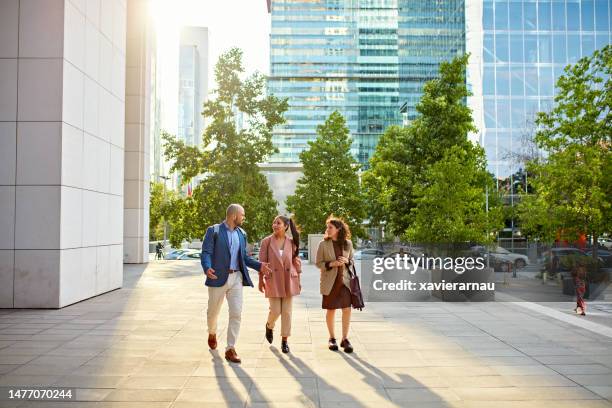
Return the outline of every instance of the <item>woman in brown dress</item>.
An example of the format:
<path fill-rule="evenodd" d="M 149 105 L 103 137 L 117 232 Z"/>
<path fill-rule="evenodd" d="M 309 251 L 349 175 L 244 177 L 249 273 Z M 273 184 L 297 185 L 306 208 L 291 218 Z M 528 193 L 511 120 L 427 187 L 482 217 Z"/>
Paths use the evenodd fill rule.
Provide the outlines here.
<path fill-rule="evenodd" d="M 320 292 L 323 296 L 321 308 L 326 309 L 326 321 L 329 333 L 329 339 L 328 348 L 333 351 L 337 351 L 338 347 L 335 336 L 335 315 L 336 309 L 342 309 L 342 340 L 340 345 L 348 354 L 354 350 L 348 339 L 348 334 L 350 325 L 351 309 L 350 277 L 348 267 L 353 261 L 353 249 L 349 227 L 342 219 L 331 216 L 327 219 L 324 239 L 320 244 L 317 251 L 316 264 L 321 271 Z"/>

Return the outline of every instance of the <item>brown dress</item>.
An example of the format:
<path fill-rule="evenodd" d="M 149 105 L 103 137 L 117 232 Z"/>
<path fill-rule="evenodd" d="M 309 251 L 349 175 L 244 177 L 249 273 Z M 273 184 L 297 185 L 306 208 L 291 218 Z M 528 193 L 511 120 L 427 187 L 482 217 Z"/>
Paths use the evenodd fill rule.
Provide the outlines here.
<path fill-rule="evenodd" d="M 322 304 L 322 309 L 337 309 L 351 307 L 351 294 L 349 289 L 344 285 L 343 276 L 345 266 L 343 265 L 338 268 L 338 272 L 331 291 L 328 295 L 323 295 Z M 333 241 L 333 245 L 336 258 L 342 255 L 342 244 L 337 241 Z"/>

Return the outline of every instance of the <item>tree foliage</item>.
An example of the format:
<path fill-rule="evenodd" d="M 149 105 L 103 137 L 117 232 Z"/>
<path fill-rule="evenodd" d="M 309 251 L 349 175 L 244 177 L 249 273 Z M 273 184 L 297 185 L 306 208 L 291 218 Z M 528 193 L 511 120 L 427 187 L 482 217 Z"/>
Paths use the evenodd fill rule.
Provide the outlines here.
<path fill-rule="evenodd" d="M 383 222 L 394 235 L 430 242 L 438 242 L 469 237 L 475 241 L 487 241 L 491 235 L 483 227 L 496 228 L 498 210 L 493 207 L 500 202 L 490 199 L 490 215 L 485 214 L 485 190 L 490 181 L 490 176 L 485 177 L 484 155 L 468 140 L 468 133 L 476 130 L 473 123 L 471 110 L 465 103 L 470 93 L 465 84 L 465 71 L 469 56 L 463 55 L 440 65 L 439 77 L 426 83 L 421 99 L 416 107 L 417 117 L 406 127 L 391 126 L 381 137 L 370 163 L 371 167 L 363 176 L 364 185 L 374 222 Z M 428 227 L 427 217 L 434 217 L 440 222 L 439 229 Z M 453 176 L 467 191 L 461 192 L 451 184 Z M 478 199 L 478 202 L 450 203 L 459 199 Z M 461 172 L 445 176 L 440 172 L 451 170 Z M 441 194 L 438 205 L 434 205 L 434 194 Z M 452 210 L 448 220 L 444 220 L 445 210 Z M 460 214 L 467 217 L 463 222 Z"/>
<path fill-rule="evenodd" d="M 567 66 L 556 84 L 557 92 L 553 109 L 549 112 L 538 113 L 537 123 L 539 127 L 535 139 L 538 147 L 544 151 L 544 158 L 529 162 L 528 169 L 534 176 L 531 182 L 536 194 L 525 195 L 518 207 L 522 230 L 531 236 L 549 241 L 559 238 L 572 242 L 582 234 L 592 235 L 595 239 L 604 232 L 610 232 L 612 221 L 610 198 L 612 191 L 612 162 L 610 153 L 612 133 L 612 81 L 612 46 L 608 45 L 591 56 L 583 58 L 573 65 Z"/>
<path fill-rule="evenodd" d="M 425 182 L 424 178 L 427 167 L 441 159 L 447 149 L 453 146 L 467 146 L 471 143 L 467 139 L 468 132 L 475 130 L 470 110 L 465 103 L 465 98 L 470 95 L 465 83 L 465 68 L 469 57 L 465 55 L 440 64 L 439 77 L 430 81 L 425 84 L 422 97 L 416 107 L 418 116 L 405 128 L 395 126 L 389 127 L 381 138 L 370 163 L 370 168 L 364 175 L 365 190 L 373 207 L 374 221 L 384 222 L 393 234 L 400 235 L 405 233 L 412 221 L 411 211 L 416 205 L 415 189 Z"/>
<path fill-rule="evenodd" d="M 154 241 L 163 239 L 163 219 L 164 191 L 163 183 L 155 182 L 151 182 L 150 185 L 149 222 L 149 239 Z"/>
<path fill-rule="evenodd" d="M 503 213 L 499 201 L 494 193 L 494 182 L 486 168 L 486 160 L 483 148 L 477 145 L 453 146 L 447 149 L 443 158 L 429 166 L 424 175 L 427 182 L 415 188 L 416 206 L 411 211 L 413 221 L 405 234 L 410 241 L 431 244 L 447 244 L 473 242 L 484 244 L 492 242 L 502 225 Z"/>
<path fill-rule="evenodd" d="M 257 72 L 242 80 L 242 50 L 234 48 L 220 56 L 215 68 L 215 79 L 218 86 L 215 92 L 216 97 L 204 103 L 203 114 L 209 123 L 204 133 L 201 146 L 186 146 L 183 142 L 168 134 L 163 135 L 166 159 L 173 161 L 171 171 L 181 173 L 181 182 L 185 184 L 197 176 L 201 176 L 200 182 L 193 190 L 192 197 L 176 199 L 172 204 L 174 208 L 171 215 L 171 242 L 175 243 L 203 236 L 206 227 L 224 219 L 226 207 L 231 203 L 239 203 L 245 207 L 246 217 L 244 226 L 251 240 L 257 240 L 268 232 L 271 221 L 276 214 L 276 204 L 266 179 L 260 172 L 258 166 L 268 156 L 276 151 L 271 140 L 273 126 L 284 122 L 283 115 L 288 106 L 287 101 L 265 93 L 266 78 Z M 237 125 L 237 115 L 243 116 L 245 126 L 240 129 Z"/>
<path fill-rule="evenodd" d="M 287 198 L 287 208 L 293 212 L 305 236 L 315 233 L 322 233 L 325 229 L 326 218 L 331 214 L 344 218 L 355 236 L 364 236 L 362 224 L 366 214 L 364 197 L 361 190 L 358 172 L 359 164 L 350 153 L 351 141 L 344 117 L 337 110 L 329 116 L 324 123 L 317 127 L 318 137 L 313 141 L 309 141 L 309 149 L 304 151 L 300 154 L 304 175 L 298 180 L 295 193 Z"/>

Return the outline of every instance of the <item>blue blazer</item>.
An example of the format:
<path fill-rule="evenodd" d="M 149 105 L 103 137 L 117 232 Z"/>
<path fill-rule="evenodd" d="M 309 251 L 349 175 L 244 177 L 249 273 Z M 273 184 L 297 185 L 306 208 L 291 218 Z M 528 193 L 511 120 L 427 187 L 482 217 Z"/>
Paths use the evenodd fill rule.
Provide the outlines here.
<path fill-rule="evenodd" d="M 214 269 L 217 279 L 211 279 L 206 277 L 205 285 L 212 287 L 220 287 L 224 285 L 228 279 L 230 262 L 231 258 L 227 233 L 227 228 L 222 221 L 219 225 L 218 235 L 216 241 L 214 238 L 214 226 L 208 227 L 204 239 L 202 246 L 201 258 L 201 264 L 205 273 L 210 268 Z M 247 267 L 253 268 L 259 271 L 262 264 L 246 254 L 246 238 L 241 229 L 238 229 L 239 243 L 240 241 L 238 262 L 242 276 L 243 286 L 254 286 L 250 278 Z"/>

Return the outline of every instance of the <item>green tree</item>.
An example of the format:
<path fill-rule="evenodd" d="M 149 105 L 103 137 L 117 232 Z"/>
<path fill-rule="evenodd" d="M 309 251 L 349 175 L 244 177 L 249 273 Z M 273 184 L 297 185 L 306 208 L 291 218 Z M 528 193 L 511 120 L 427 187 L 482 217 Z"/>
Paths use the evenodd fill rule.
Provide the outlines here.
<path fill-rule="evenodd" d="M 339 112 L 334 111 L 325 122 L 317 127 L 318 137 L 313 141 L 308 142 L 310 148 L 300 153 L 300 160 L 303 165 L 303 176 L 298 180 L 295 193 L 287 198 L 287 208 L 293 212 L 305 236 L 315 233 L 322 233 L 325 228 L 325 220 L 331 214 L 344 218 L 355 236 L 364 236 L 362 224 L 366 214 L 364 198 L 360 186 L 358 171 L 360 166 L 350 153 L 351 141 L 344 117 Z"/>
<path fill-rule="evenodd" d="M 591 56 L 583 58 L 573 65 L 568 65 L 556 83 L 557 93 L 553 109 L 549 112 L 540 112 L 537 119 L 538 129 L 535 138 L 538 147 L 544 151 L 544 159 L 530 161 L 528 169 L 533 175 L 531 182 L 536 194 L 524 196 L 519 206 L 519 214 L 523 228 L 532 236 L 551 241 L 559 237 L 569 241 L 577 239 L 580 234 L 591 235 L 595 241 L 603 232 L 610 232 L 612 221 L 610 198 L 612 190 L 612 162 L 610 152 L 612 133 L 612 81 L 612 46 L 608 45 Z M 597 250 L 592 257 L 597 258 Z"/>
<path fill-rule="evenodd" d="M 243 80 L 242 50 L 234 48 L 220 56 L 215 68 L 215 79 L 217 84 L 216 97 L 205 103 L 203 113 L 209 123 L 204 133 L 202 146 L 187 146 L 169 134 L 163 134 L 166 159 L 174 161 L 171 171 L 180 172 L 183 185 L 199 175 L 203 176 L 201 181 L 193 190 L 192 197 L 182 198 L 182 202 L 174 201 L 175 210 L 171 212 L 169 220 L 172 226 L 171 241 L 178 242 L 204 236 L 205 228 L 224 219 L 226 207 L 231 203 L 241 203 L 245 208 L 247 217 L 244 226 L 251 241 L 258 240 L 269 232 L 269 226 L 276 213 L 276 204 L 266 179 L 259 171 L 258 165 L 276 150 L 272 144 L 271 137 L 273 127 L 284 122 L 283 114 L 288 108 L 287 100 L 265 94 L 266 78 L 257 72 Z M 246 125 L 242 129 L 236 126 L 238 113 L 244 115 Z"/>
<path fill-rule="evenodd" d="M 444 157 L 427 168 L 424 175 L 425 183 L 414 188 L 416 206 L 411 211 L 413 220 L 405 235 L 410 241 L 431 244 L 448 244 L 474 242 L 485 244 L 493 241 L 496 232 L 503 226 L 503 212 L 496 195 L 491 193 L 487 198 L 487 191 L 494 192 L 494 180 L 486 169 L 486 160 L 483 148 L 476 145 L 467 146 L 452 146 L 445 151 Z"/>
<path fill-rule="evenodd" d="M 150 214 L 149 221 L 149 240 L 154 241 L 163 239 L 163 214 L 162 214 L 164 202 L 164 187 L 163 183 L 155 182 L 150 182 L 150 203 L 149 210 Z"/>
<path fill-rule="evenodd" d="M 365 192 L 375 221 L 384 222 L 393 234 L 403 235 L 413 221 L 411 210 L 417 205 L 415 189 L 423 184 L 427 168 L 442 158 L 449 147 L 456 146 L 469 147 L 470 143 L 467 138 L 468 132 L 475 131 L 470 108 L 466 107 L 465 98 L 471 94 L 465 84 L 465 71 L 468 60 L 468 54 L 440 64 L 439 77 L 430 81 L 425 84 L 422 97 L 416 107 L 417 116 L 406 129 L 394 126 L 388 128 L 381 138 L 370 162 L 370 169 L 365 172 L 363 179 Z"/>

